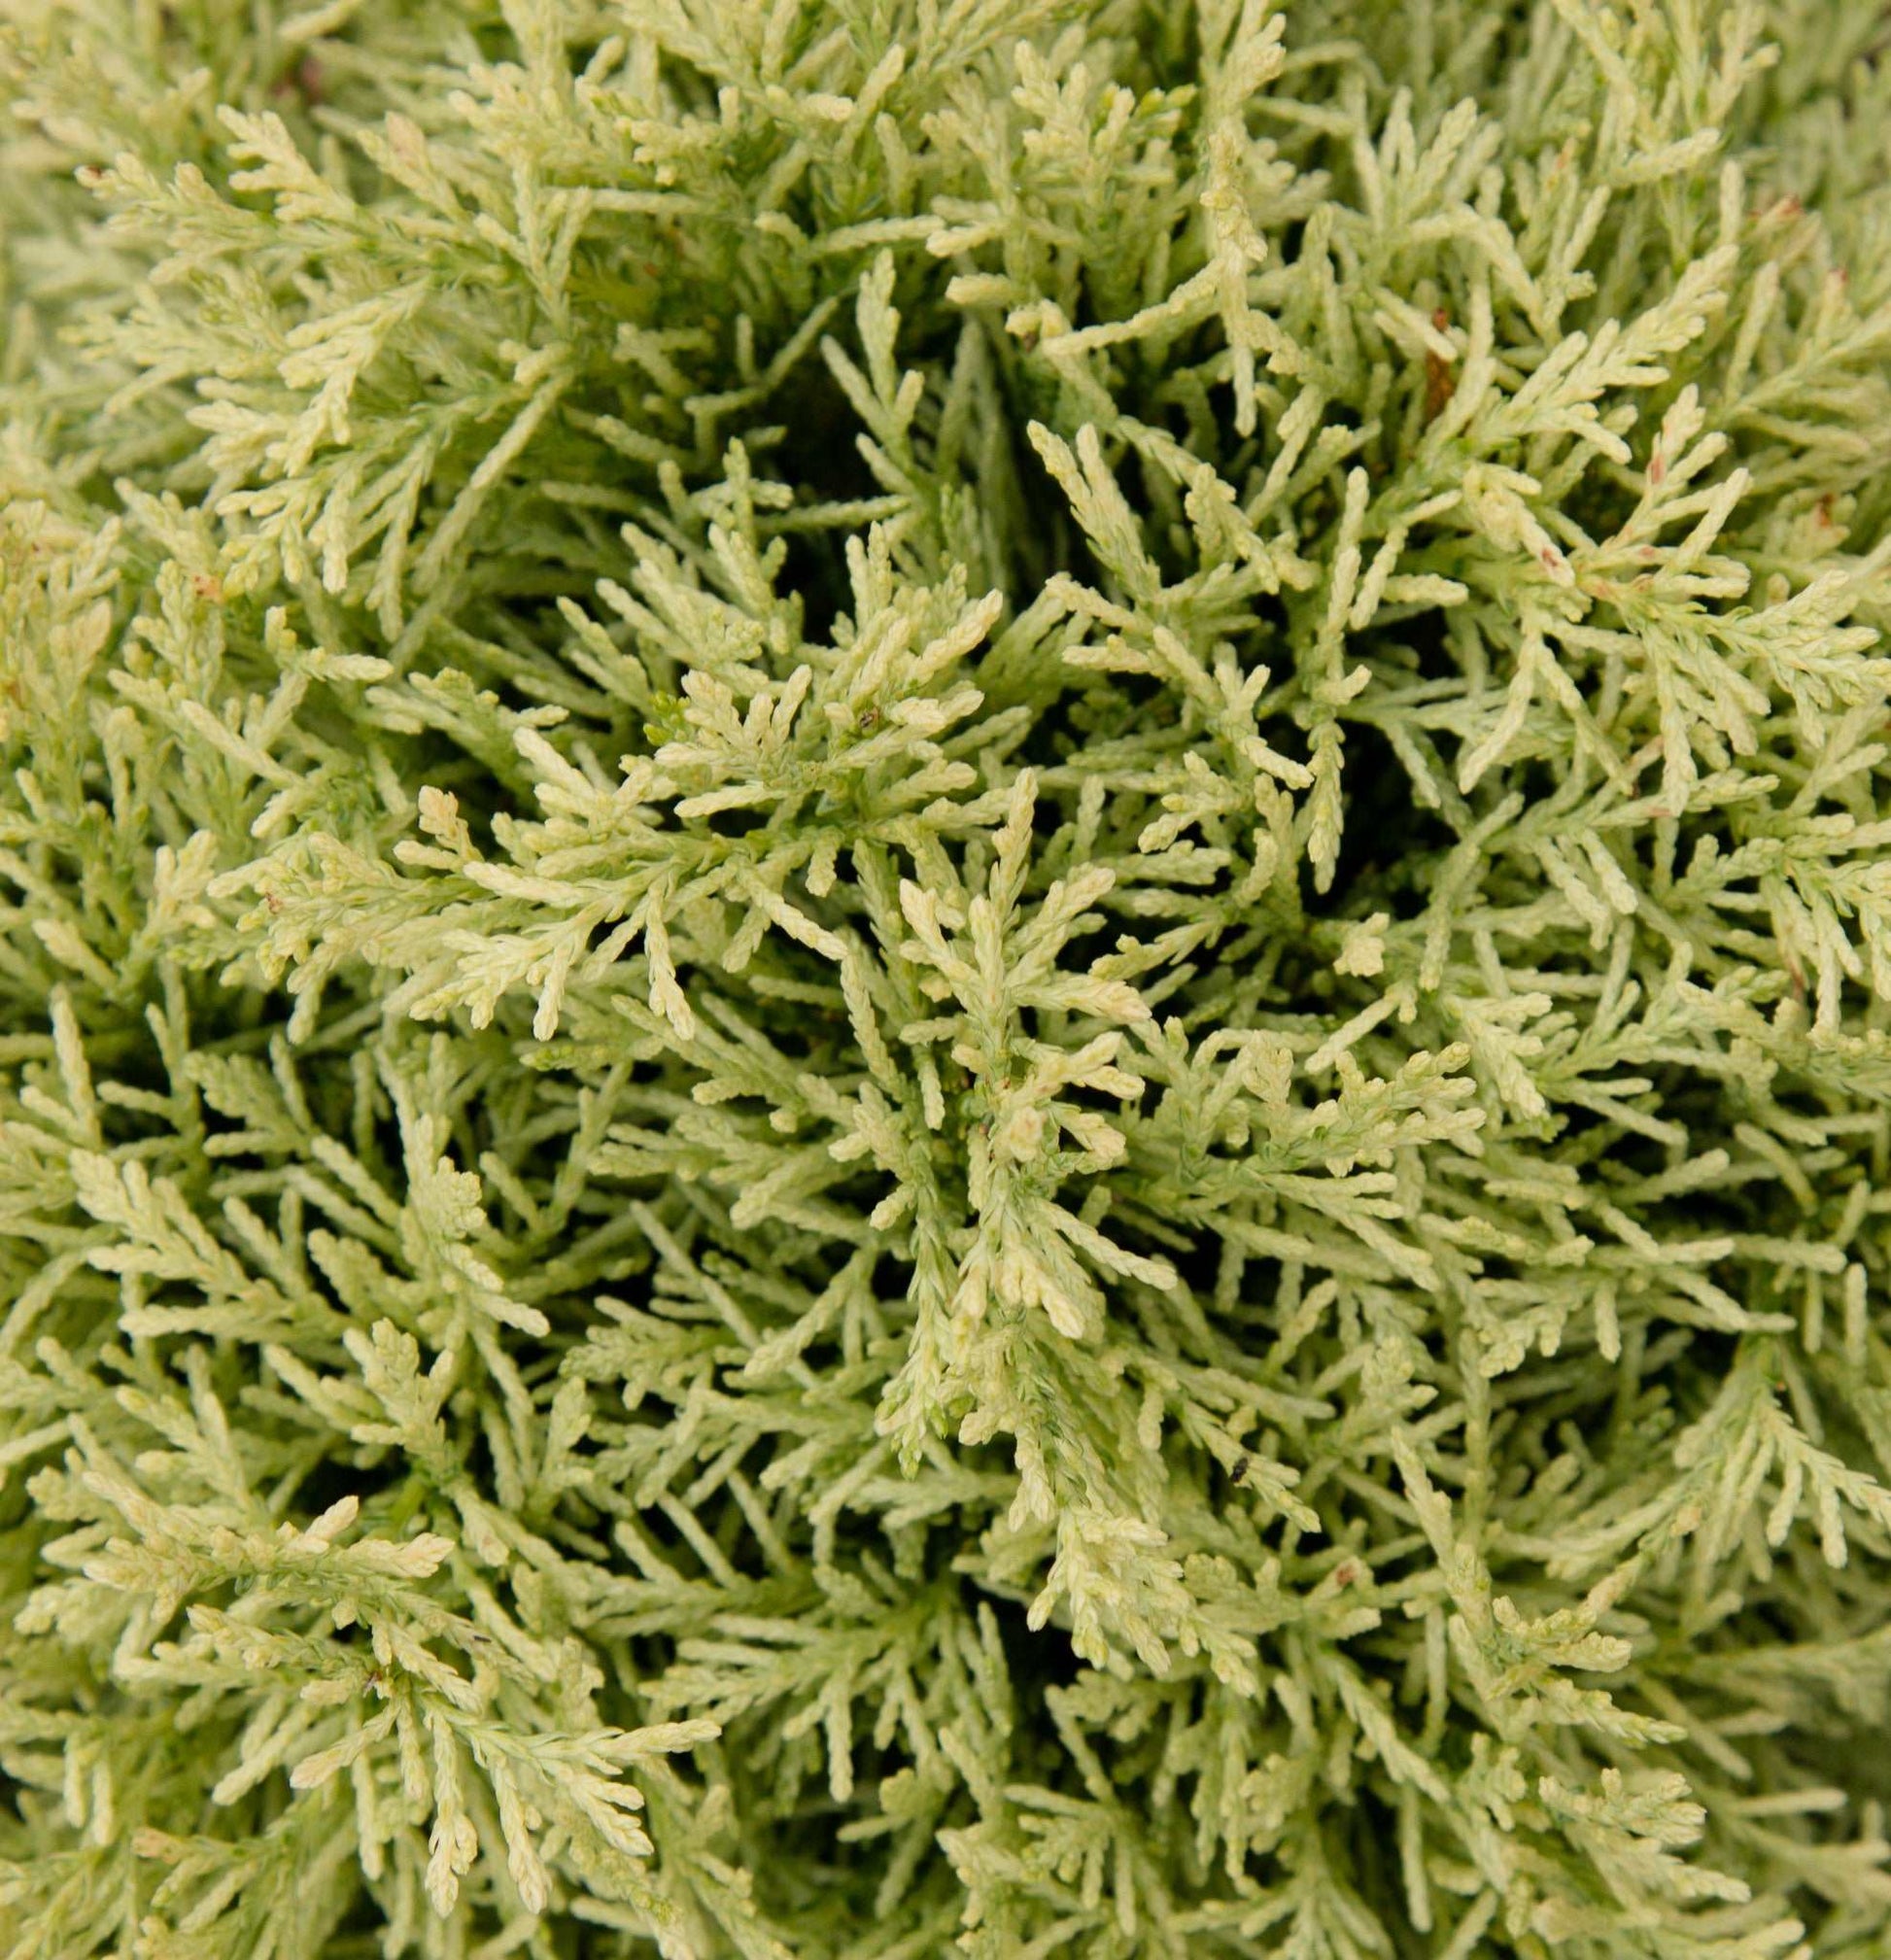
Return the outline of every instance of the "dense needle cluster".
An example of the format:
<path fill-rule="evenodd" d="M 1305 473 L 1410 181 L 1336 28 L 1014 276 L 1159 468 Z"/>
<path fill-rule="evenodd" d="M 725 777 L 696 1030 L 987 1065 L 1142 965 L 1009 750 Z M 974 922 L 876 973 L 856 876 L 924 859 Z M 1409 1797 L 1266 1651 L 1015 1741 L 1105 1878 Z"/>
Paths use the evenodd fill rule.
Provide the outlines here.
<path fill-rule="evenodd" d="M 1891 1940 L 1891 17 L 1879 0 L 11 0 L 0 43 L 0 1951 L 10 1960 L 1885 1960 Z"/>

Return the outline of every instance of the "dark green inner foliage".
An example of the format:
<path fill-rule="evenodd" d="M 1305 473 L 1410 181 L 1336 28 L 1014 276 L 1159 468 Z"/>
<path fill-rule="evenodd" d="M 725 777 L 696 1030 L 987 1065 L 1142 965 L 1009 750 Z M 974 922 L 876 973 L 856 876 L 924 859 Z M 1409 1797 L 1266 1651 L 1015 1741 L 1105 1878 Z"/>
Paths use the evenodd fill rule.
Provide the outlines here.
<path fill-rule="evenodd" d="M 19 1960 L 1758 1960 L 1891 1957 L 1891 12 L 1872 0 L 12 0 L 0 47 L 0 1956 Z"/>

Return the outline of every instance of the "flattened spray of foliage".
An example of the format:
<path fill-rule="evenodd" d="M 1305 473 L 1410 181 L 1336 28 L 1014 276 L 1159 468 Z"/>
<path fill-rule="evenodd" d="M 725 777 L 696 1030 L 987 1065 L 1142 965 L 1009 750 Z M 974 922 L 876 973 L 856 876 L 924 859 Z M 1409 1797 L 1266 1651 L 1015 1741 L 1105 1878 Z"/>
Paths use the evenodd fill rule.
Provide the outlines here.
<path fill-rule="evenodd" d="M 1786 1960 L 1891 1956 L 1891 17 L 1879 0 L 12 0 L 0 37 L 0 1951 L 10 1960 Z"/>

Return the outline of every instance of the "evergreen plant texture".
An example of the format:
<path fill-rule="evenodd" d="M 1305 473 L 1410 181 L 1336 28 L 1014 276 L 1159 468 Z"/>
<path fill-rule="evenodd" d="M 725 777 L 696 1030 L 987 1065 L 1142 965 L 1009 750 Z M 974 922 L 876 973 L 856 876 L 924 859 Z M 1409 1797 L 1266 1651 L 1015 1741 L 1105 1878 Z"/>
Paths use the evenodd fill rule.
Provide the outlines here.
<path fill-rule="evenodd" d="M 3 0 L 0 81 L 0 1956 L 33 1960 L 1891 1960 L 1891 10 L 1880 0 Z"/>

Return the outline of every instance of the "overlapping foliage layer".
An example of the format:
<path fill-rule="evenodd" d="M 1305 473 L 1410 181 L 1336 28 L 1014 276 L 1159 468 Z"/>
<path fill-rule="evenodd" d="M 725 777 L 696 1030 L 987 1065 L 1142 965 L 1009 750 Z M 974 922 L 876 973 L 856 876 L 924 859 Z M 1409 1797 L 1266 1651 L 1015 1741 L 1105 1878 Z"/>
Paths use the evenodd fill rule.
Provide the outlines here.
<path fill-rule="evenodd" d="M 0 1949 L 12 1960 L 670 1955 L 807 1960 L 1479 1956 L 1743 1960 L 1891 1954 L 1891 28 L 1869 0 L 13 0 L 4 44 L 5 371 L 0 377 Z"/>

